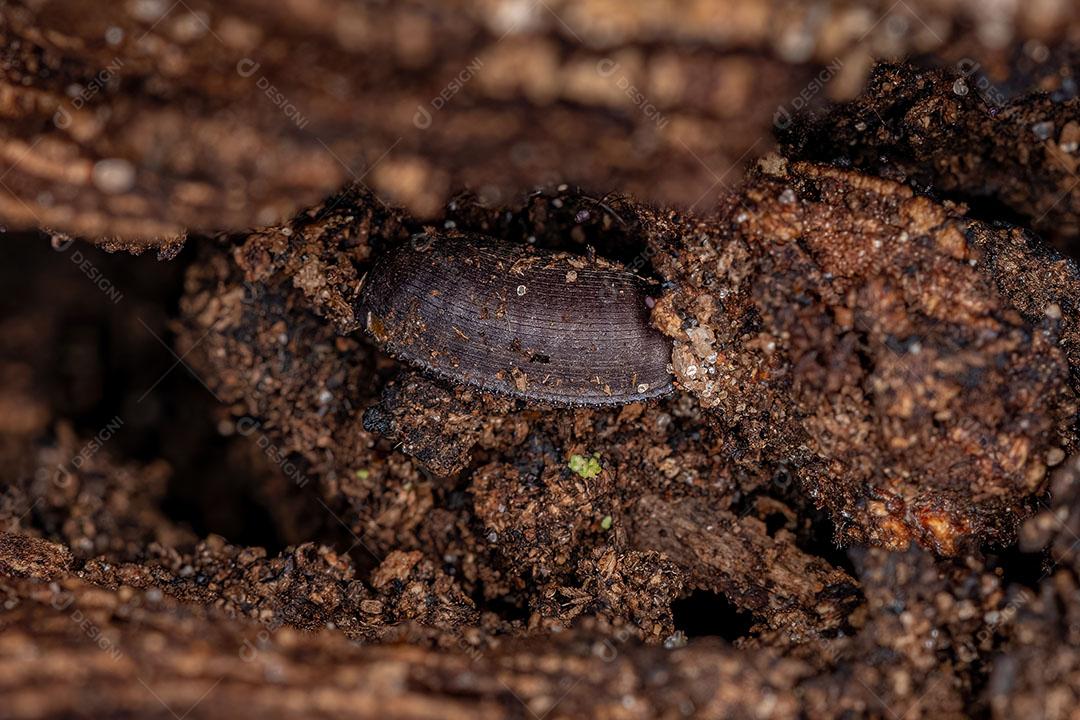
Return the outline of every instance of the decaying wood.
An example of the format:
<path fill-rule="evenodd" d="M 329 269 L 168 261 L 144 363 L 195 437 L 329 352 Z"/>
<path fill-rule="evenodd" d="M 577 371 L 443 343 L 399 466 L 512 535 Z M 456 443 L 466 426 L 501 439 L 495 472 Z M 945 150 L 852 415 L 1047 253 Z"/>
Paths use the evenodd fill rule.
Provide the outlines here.
<path fill-rule="evenodd" d="M 427 217 L 437 212 L 448 193 L 467 186 L 499 204 L 538 184 L 576 182 L 603 192 L 612 187 L 667 204 L 709 206 L 730 169 L 768 148 L 775 117 L 785 124 L 802 97 L 855 95 L 874 57 L 945 50 L 959 28 L 974 22 L 989 49 L 1024 40 L 1051 42 L 1077 29 L 1069 3 L 987 7 L 936 3 L 928 0 L 792 3 L 749 0 L 616 6 L 603 2 L 423 2 L 381 5 L 343 1 L 272 6 L 240 0 L 100 4 L 74 0 L 6 2 L 0 10 L 0 36 L 5 52 L 0 91 L 0 219 L 7 227 L 41 227 L 103 240 L 178 240 L 186 231 L 235 230 L 277 222 L 355 179 L 368 183 L 386 199 Z M 955 51 L 993 54 L 996 50 L 960 48 Z"/>
<path fill-rule="evenodd" d="M 406 646 L 360 646 L 331 631 L 303 633 L 287 628 L 270 631 L 255 623 L 230 620 L 211 608 L 180 604 L 156 590 L 102 589 L 72 577 L 56 559 L 63 549 L 38 540 L 20 549 L 24 577 L 0 579 L 6 609 L 0 617 L 0 690 L 4 697 L 3 718 L 61 717 L 70 715 L 162 717 L 174 716 L 267 718 L 304 716 L 434 718 L 572 717 L 599 716 L 628 718 L 679 717 L 693 711 L 701 717 L 797 717 L 799 700 L 787 686 L 808 672 L 803 662 L 781 659 L 768 651 L 740 652 L 713 641 L 674 651 L 615 642 L 608 638 L 583 634 L 533 643 L 508 643 L 483 654 L 452 649 L 434 652 Z"/>
<path fill-rule="evenodd" d="M 632 544 L 662 552 L 688 570 L 688 584 L 721 594 L 739 608 L 764 618 L 771 629 L 781 628 L 803 638 L 832 634 L 849 623 L 851 613 L 860 603 L 858 583 L 845 572 L 799 550 L 786 530 L 775 540 L 767 533 L 765 523 L 755 517 L 740 518 L 729 513 L 720 512 L 699 501 L 667 502 L 652 495 L 640 499 L 631 522 Z"/>

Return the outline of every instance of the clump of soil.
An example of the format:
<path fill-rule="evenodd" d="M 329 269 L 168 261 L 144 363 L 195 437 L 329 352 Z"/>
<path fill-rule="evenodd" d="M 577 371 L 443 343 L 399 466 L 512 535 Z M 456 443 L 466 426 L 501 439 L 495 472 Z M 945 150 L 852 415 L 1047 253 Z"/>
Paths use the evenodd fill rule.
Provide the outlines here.
<path fill-rule="evenodd" d="M 82 604 L 99 591 L 168 623 L 197 607 L 226 633 L 254 631 L 254 656 L 290 668 L 294 629 L 372 643 L 405 642 L 419 649 L 400 671 L 435 682 L 399 696 L 400 702 L 442 702 L 429 663 L 452 657 L 479 668 L 520 667 L 499 689 L 459 677 L 478 702 L 504 702 L 508 687 L 530 707 L 553 703 L 559 714 L 595 711 L 606 698 L 568 688 L 557 703 L 522 659 L 540 649 L 598 682 L 617 664 L 634 678 L 662 652 L 678 692 L 660 693 L 643 677 L 627 686 L 619 701 L 658 711 L 695 697 L 729 709 L 764 691 L 818 718 L 898 706 L 961 714 L 999 700 L 987 694 L 995 656 L 1012 641 L 1018 604 L 1047 579 L 1008 576 L 1017 559 L 980 553 L 980 547 L 1009 547 L 1047 486 L 1046 471 L 1072 449 L 1073 379 L 1069 322 L 1035 302 L 1036 289 L 1048 303 L 1069 297 L 1076 270 L 1051 254 L 1031 254 L 1032 237 L 985 225 L 889 181 L 780 159 L 766 163 L 710 221 L 653 209 L 624 198 L 597 199 L 571 189 L 546 191 L 515 208 L 487 209 L 471 196 L 456 197 L 447 213 L 468 231 L 516 233 L 552 246 L 622 248 L 622 258 L 666 283 L 653 320 L 674 339 L 673 369 L 682 392 L 664 401 L 606 409 L 547 409 L 426 378 L 400 366 L 357 332 L 356 286 L 372 256 L 424 226 L 353 188 L 284 226 L 203 243 L 188 259 L 176 349 L 223 409 L 215 427 L 280 479 L 261 500 L 271 519 L 312 512 L 318 518 L 298 543 L 273 554 L 212 535 L 202 540 L 160 513 L 163 483 L 154 464 L 117 470 L 106 447 L 81 471 L 114 483 L 86 488 L 104 501 L 92 521 L 117 543 L 99 541 L 65 514 L 86 514 L 71 494 L 51 501 L 58 509 L 21 518 L 35 487 L 12 484 L 6 594 L 31 624 L 67 596 Z M 738 657 L 728 681 L 742 688 L 737 698 L 703 694 L 690 668 Z M 25 477 L 35 477 L 78 444 L 60 433 Z M 1024 541 L 1024 557 L 1037 559 L 1053 541 L 1050 535 Z M 696 637 L 708 616 L 727 646 Z M 365 698 L 363 688 L 340 689 L 331 676 L 326 692 Z M 93 622 L 104 628 L 123 617 L 108 609 Z M 351 649 L 341 663 L 367 663 L 370 656 Z M 120 677 L 108 666 L 99 680 Z"/>
<path fill-rule="evenodd" d="M 807 125 L 793 125 L 782 137 L 788 156 L 846 165 L 902 182 L 919 191 L 969 203 L 974 213 L 988 220 L 1012 220 L 1028 226 L 1064 248 L 1073 245 L 1080 230 L 1080 189 L 1075 181 L 1080 141 L 1077 92 L 1060 88 L 1062 76 L 1073 83 L 1069 66 L 1056 79 L 1059 85 L 1008 102 L 1006 84 L 1000 86 L 984 74 L 969 71 L 979 65 L 971 60 L 945 69 L 913 71 L 909 65 L 881 65 L 873 72 L 864 95 L 820 115 Z"/>

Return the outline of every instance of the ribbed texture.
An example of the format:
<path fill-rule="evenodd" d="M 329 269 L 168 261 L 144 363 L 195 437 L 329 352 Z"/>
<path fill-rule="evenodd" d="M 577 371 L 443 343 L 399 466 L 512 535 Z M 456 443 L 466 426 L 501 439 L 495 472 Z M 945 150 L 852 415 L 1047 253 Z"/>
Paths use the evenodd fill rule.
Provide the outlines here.
<path fill-rule="evenodd" d="M 671 392 L 670 342 L 649 324 L 646 282 L 622 268 L 564 253 L 554 253 L 474 235 L 436 237 L 425 247 L 402 246 L 382 256 L 368 275 L 361 299 L 369 330 L 397 357 L 452 380 L 469 383 L 493 392 L 563 405 L 611 405 L 657 397 Z M 574 282 L 566 280 L 569 272 L 577 273 Z"/>

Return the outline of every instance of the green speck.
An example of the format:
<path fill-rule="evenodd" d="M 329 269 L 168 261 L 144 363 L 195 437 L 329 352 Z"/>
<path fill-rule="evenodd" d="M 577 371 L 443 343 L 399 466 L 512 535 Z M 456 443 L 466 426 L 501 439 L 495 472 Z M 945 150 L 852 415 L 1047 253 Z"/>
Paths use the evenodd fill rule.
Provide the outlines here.
<path fill-rule="evenodd" d="M 356 477 L 361 480 L 366 480 L 370 475 L 370 471 L 366 469 L 360 469 L 355 471 Z"/>
<path fill-rule="evenodd" d="M 602 468 L 599 462 L 599 453 L 595 453 L 590 457 L 575 454 L 571 456 L 568 465 L 569 469 L 583 478 L 587 479 L 595 477 L 600 474 Z"/>
<path fill-rule="evenodd" d="M 602 520 L 600 525 L 602 529 L 606 531 L 610 529 L 613 521 L 612 516 L 606 515 Z"/>

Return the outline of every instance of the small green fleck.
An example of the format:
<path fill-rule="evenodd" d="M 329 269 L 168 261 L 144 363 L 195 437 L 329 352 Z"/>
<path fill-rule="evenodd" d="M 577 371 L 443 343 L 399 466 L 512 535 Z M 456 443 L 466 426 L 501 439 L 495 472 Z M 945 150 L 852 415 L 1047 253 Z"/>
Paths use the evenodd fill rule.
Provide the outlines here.
<path fill-rule="evenodd" d="M 360 469 L 355 471 L 356 477 L 361 480 L 366 480 L 370 475 L 370 471 L 366 469 Z"/>
<path fill-rule="evenodd" d="M 600 474 L 602 468 L 599 462 L 599 453 L 594 453 L 593 457 L 586 457 L 581 455 L 575 454 L 571 456 L 568 465 L 569 469 L 573 472 L 586 479 L 593 478 Z"/>
<path fill-rule="evenodd" d="M 613 521 L 612 516 L 606 515 L 602 520 L 600 525 L 602 529 L 606 531 L 610 529 Z"/>

